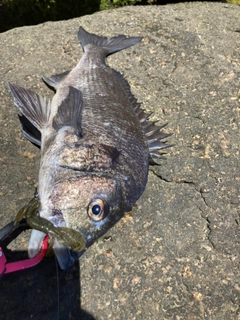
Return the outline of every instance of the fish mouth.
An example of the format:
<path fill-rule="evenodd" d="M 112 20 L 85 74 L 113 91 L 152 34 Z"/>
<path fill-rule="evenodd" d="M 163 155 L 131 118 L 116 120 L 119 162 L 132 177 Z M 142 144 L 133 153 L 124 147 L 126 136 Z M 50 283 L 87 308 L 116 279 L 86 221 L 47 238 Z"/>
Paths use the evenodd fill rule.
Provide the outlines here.
<path fill-rule="evenodd" d="M 71 248 L 67 247 L 61 243 L 56 239 L 54 239 L 54 243 L 52 247 L 56 258 L 60 267 L 62 270 L 66 270 L 70 268 L 78 259 L 85 251 L 85 249 L 78 252 L 74 252 Z M 36 230 L 32 230 L 32 231 L 28 247 L 28 254 L 29 258 L 33 258 L 38 255 L 39 251 L 40 253 L 42 243 L 44 238 L 45 238 L 46 234 L 40 231 Z"/>
<path fill-rule="evenodd" d="M 48 219 L 53 225 L 52 229 L 49 231 L 49 235 L 53 237 L 54 241 L 52 247 L 54 253 L 59 265 L 62 270 L 66 270 L 72 266 L 75 262 L 85 251 L 85 245 L 86 241 L 84 236 L 81 233 L 69 228 L 64 227 L 66 224 L 64 219 L 62 213 L 58 210 L 56 214 L 52 216 Z M 29 258 L 34 258 L 40 252 L 43 240 L 47 233 L 33 229 L 31 235 L 28 247 L 28 254 Z M 75 247 L 79 248 L 79 251 L 76 252 L 71 249 L 71 244 Z M 61 242 L 56 238 L 57 237 L 61 237 Z"/>
<path fill-rule="evenodd" d="M 66 270 L 72 266 L 76 260 L 76 256 L 72 255 L 72 250 L 68 248 L 57 240 L 55 238 L 53 246 L 54 253 L 57 259 L 59 265 L 62 270 Z M 29 258 L 33 258 L 38 255 L 38 254 L 41 249 L 42 242 L 46 234 L 42 232 L 37 230 L 33 230 L 31 234 L 31 235 L 28 247 L 28 254 Z"/>

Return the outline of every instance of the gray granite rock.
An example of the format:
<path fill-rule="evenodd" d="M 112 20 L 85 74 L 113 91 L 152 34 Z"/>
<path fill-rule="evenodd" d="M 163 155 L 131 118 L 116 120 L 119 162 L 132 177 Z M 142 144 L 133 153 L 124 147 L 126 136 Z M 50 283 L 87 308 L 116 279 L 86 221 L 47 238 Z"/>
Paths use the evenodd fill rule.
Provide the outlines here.
<path fill-rule="evenodd" d="M 217 3 L 198 2 L 163 6 L 141 7 L 130 7 L 102 12 L 68 21 L 49 22 L 36 26 L 18 28 L 0 34 L 0 99 L 1 103 L 0 120 L 0 228 L 14 218 L 18 209 L 32 197 L 36 186 L 39 162 L 39 151 L 23 138 L 10 94 L 6 86 L 6 80 L 31 89 L 50 98 L 53 94 L 41 81 L 41 77 L 71 69 L 80 58 L 81 50 L 77 38 L 77 32 L 80 24 L 90 32 L 107 36 L 122 34 L 145 37 L 141 44 L 115 54 L 109 58 L 109 64 L 125 75 L 129 82 L 133 92 L 146 109 L 153 112 L 152 118 L 168 124 L 166 131 L 173 134 L 168 141 L 176 145 L 167 151 L 166 160 L 159 166 L 150 167 L 147 188 L 131 212 L 81 257 L 79 264 L 67 272 L 57 271 L 54 259 L 46 259 L 39 265 L 29 270 L 5 276 L 1 279 L 0 302 L 1 315 L 6 319 L 161 319 L 204 319 L 221 320 L 240 319 L 240 287 L 239 266 L 240 238 L 239 234 L 240 214 L 239 132 L 240 68 L 239 59 L 240 37 L 240 6 Z M 27 234 L 19 239 L 11 246 L 15 251 L 26 250 L 28 238 Z"/>

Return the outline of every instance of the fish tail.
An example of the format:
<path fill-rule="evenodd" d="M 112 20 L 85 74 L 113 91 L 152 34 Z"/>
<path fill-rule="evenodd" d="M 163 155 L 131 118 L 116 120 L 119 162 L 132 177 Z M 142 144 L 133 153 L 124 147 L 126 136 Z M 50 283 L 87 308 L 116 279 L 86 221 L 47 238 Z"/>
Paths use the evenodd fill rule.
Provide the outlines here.
<path fill-rule="evenodd" d="M 119 35 L 109 39 L 106 37 L 97 36 L 97 35 L 89 33 L 81 27 L 80 26 L 78 34 L 78 38 L 82 46 L 84 51 L 85 51 L 85 47 L 90 44 L 100 47 L 104 48 L 106 55 L 107 56 L 121 50 L 131 46 L 141 41 L 143 37 L 132 37 L 126 38 L 126 36 L 124 35 Z"/>

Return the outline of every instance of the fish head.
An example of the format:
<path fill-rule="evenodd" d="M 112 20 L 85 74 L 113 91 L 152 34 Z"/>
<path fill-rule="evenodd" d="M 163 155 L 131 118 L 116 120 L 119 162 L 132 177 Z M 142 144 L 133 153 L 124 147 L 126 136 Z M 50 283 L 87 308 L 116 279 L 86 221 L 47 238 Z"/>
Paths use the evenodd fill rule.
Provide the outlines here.
<path fill-rule="evenodd" d="M 120 219 L 124 213 L 121 206 L 121 195 L 118 181 L 111 177 L 96 175 L 91 175 L 87 174 L 84 176 L 78 176 L 58 182 L 52 190 L 51 201 L 52 213 L 56 212 L 61 214 L 67 227 L 79 231 L 84 236 L 86 243 L 86 247 L 88 247 L 93 243 Z"/>
<path fill-rule="evenodd" d="M 72 231 L 76 231 L 73 236 L 74 238 L 77 232 L 84 240 L 86 249 L 93 244 L 97 239 L 103 235 L 123 216 L 125 211 L 122 206 L 122 202 L 121 189 L 118 180 L 113 177 L 99 174 L 91 174 L 87 173 L 84 175 L 78 173 L 73 177 L 63 179 L 51 186 L 51 191 L 48 196 L 48 201 L 41 199 L 41 206 L 40 215 L 50 221 L 54 225 L 53 229 L 48 232 L 54 239 L 53 250 L 60 266 L 63 270 L 68 268 L 83 254 L 85 250 L 76 251 L 72 246 L 62 238 L 55 237 L 54 232 L 58 229 L 62 229 L 67 228 L 68 238 L 72 236 Z M 34 257 L 38 253 L 42 240 L 45 235 L 42 231 L 33 230 L 31 236 L 28 249 L 29 256 Z"/>
<path fill-rule="evenodd" d="M 63 180 L 57 183 L 52 189 L 50 200 L 53 216 L 48 220 L 55 219 L 55 225 L 58 225 L 55 218 L 57 217 L 58 221 L 64 221 L 65 226 L 79 232 L 84 237 L 87 248 L 93 244 L 97 239 L 103 235 L 123 216 L 124 212 L 121 205 L 121 195 L 118 181 L 111 177 L 92 175 L 83 176 L 77 176 L 73 178 Z M 56 239 L 53 248 L 61 269 L 67 269 L 78 258 L 84 253 L 84 250 L 79 252 L 73 252 L 71 248 L 67 248 L 64 243 L 59 243 Z M 57 212 L 56 216 L 53 214 Z"/>

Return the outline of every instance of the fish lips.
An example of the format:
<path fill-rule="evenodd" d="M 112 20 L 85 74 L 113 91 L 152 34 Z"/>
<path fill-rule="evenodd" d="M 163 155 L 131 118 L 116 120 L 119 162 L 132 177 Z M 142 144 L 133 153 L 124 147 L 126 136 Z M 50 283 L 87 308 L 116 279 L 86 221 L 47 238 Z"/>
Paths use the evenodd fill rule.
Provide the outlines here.
<path fill-rule="evenodd" d="M 71 267 L 78 258 L 80 256 L 85 252 L 85 248 L 79 252 L 75 252 L 69 247 L 68 247 L 61 243 L 55 238 L 54 240 L 53 249 L 59 265 L 62 270 L 66 270 Z M 41 247 L 43 240 L 46 235 L 45 233 L 37 230 L 32 230 L 32 231 L 28 247 L 28 254 L 29 258 L 33 258 L 38 254 L 41 249 Z M 49 221 L 60 228 L 65 226 L 66 225 L 63 217 L 60 211 L 56 211 L 54 216 L 50 217 L 49 216 Z M 79 232 L 79 233 L 85 240 L 85 237 Z"/>
<path fill-rule="evenodd" d="M 86 250 L 83 250 L 78 253 L 73 252 L 70 248 L 68 248 L 64 245 L 59 242 L 59 241 L 55 239 L 53 247 L 54 253 L 57 259 L 59 265 L 62 270 L 66 270 L 70 268 L 85 251 Z"/>
<path fill-rule="evenodd" d="M 73 252 L 71 248 L 69 248 L 62 244 L 56 239 L 54 241 L 53 247 L 54 253 L 57 259 L 59 265 L 62 270 L 66 270 L 70 268 L 75 262 L 85 251 L 85 249 L 78 252 Z M 29 258 L 33 258 L 39 253 L 41 246 L 43 240 L 46 235 L 46 234 L 40 231 L 36 230 L 32 230 L 28 248 L 28 254 Z"/>

